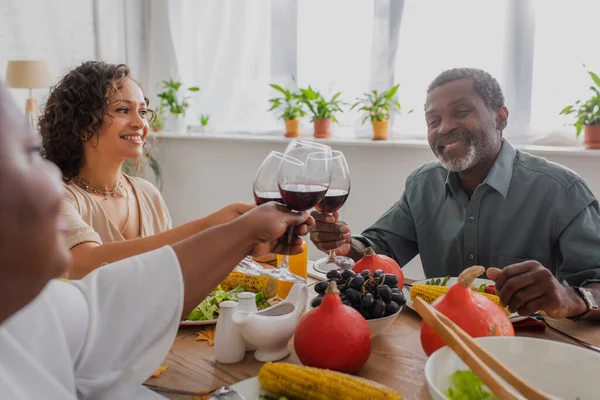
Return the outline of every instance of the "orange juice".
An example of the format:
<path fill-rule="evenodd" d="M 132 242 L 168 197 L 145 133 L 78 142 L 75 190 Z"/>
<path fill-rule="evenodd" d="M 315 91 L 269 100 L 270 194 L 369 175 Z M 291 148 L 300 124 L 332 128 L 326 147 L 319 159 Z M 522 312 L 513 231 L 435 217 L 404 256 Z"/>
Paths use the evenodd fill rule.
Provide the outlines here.
<path fill-rule="evenodd" d="M 303 252 L 299 254 L 289 256 L 289 266 L 290 272 L 302 277 L 307 278 L 307 267 L 308 259 L 307 242 L 303 240 Z M 278 289 L 277 293 L 280 298 L 285 299 L 289 293 L 293 284 L 293 282 L 278 281 Z M 283 255 L 277 255 L 277 265 L 281 265 L 280 264 L 283 258 Z"/>

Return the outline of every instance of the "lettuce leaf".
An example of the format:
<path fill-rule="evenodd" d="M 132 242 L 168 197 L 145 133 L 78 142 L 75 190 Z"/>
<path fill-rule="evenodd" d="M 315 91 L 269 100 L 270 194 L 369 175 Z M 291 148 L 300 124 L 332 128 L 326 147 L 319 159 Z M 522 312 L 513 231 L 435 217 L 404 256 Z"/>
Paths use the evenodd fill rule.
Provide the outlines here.
<path fill-rule="evenodd" d="M 497 398 L 491 393 L 484 389 L 482 381 L 476 374 L 469 370 L 459 370 L 454 372 L 451 378 L 452 384 L 446 393 L 447 396 L 452 400 L 497 400 Z"/>
<path fill-rule="evenodd" d="M 261 310 L 270 307 L 271 304 L 268 302 L 268 298 L 266 294 L 262 291 L 257 293 L 255 299 L 258 310 Z"/>
<path fill-rule="evenodd" d="M 185 319 L 189 321 L 194 321 L 213 320 L 218 318 L 219 312 L 218 304 L 224 301 L 237 301 L 237 295 L 244 291 L 244 287 L 240 285 L 228 292 L 226 292 L 219 286 L 189 314 Z"/>

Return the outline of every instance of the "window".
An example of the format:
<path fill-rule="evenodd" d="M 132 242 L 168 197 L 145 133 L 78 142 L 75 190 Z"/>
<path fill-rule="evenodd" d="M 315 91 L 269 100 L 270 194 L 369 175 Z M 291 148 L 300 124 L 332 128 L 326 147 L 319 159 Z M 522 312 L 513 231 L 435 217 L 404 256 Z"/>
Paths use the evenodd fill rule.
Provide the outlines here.
<path fill-rule="evenodd" d="M 94 42 L 93 7 L 92 1 L 68 0 L 57 2 L 35 1 L 35 5 L 18 0 L 4 1 L 0 16 L 2 20 L 0 27 L 0 68 L 4 77 L 7 61 L 12 60 L 40 59 L 46 61 L 51 74 L 56 81 L 81 62 L 93 59 L 95 55 Z M 26 90 L 10 90 L 19 105 L 24 104 L 28 94 Z M 45 99 L 41 98 L 42 93 L 46 96 L 48 91 L 44 89 L 36 89 L 32 92 L 42 107 Z"/>
<path fill-rule="evenodd" d="M 572 118 L 558 115 L 561 109 L 577 100 L 586 100 L 590 95 L 589 87 L 593 84 L 586 70 L 588 69 L 600 75 L 600 54 L 597 50 L 595 42 L 597 35 L 597 17 L 600 13 L 600 3 L 596 0 L 581 0 L 568 2 L 556 0 L 534 0 L 536 17 L 535 24 L 535 41 L 533 78 L 531 127 L 534 132 L 547 134 L 551 131 L 566 131 L 574 137 L 575 128 L 564 125 L 572 122 Z"/>
<path fill-rule="evenodd" d="M 318 90 L 328 99 L 338 91 L 342 91 L 341 98 L 346 102 L 352 104 L 356 98 L 368 90 L 371 66 L 371 48 L 373 37 L 374 6 L 373 1 L 359 0 L 300 0 L 298 4 L 298 86 L 303 87 L 311 85 L 313 89 Z M 352 131 L 359 117 L 356 112 L 346 112 L 338 116 L 340 123 L 336 128 L 338 133 Z"/>
<path fill-rule="evenodd" d="M 305 0 L 187 1 L 168 4 L 172 12 L 168 22 L 177 56 L 177 69 L 185 83 L 202 87 L 187 123 L 197 124 L 199 114 L 209 113 L 214 130 L 257 131 L 282 130 L 282 125 L 268 109 L 267 99 L 273 94 L 267 83 L 274 82 L 291 89 L 310 85 L 327 97 L 341 90 L 343 100 L 351 105 L 362 92 L 399 82 L 398 98 L 405 112 L 412 109 L 412 114 L 394 118 L 392 128 L 396 136 L 424 138 L 426 130 L 422 112 L 428 84 L 443 70 L 456 67 L 482 68 L 497 78 L 503 88 L 511 116 L 506 134 L 511 140 L 528 141 L 537 133 L 573 130 L 564 125 L 572 120 L 558 115 L 563 106 L 588 96 L 590 81 L 583 65 L 600 74 L 600 56 L 592 46 L 600 3 L 596 0 L 581 0 L 570 2 L 559 0 Z M 334 129 L 337 135 L 351 135 L 371 130 L 369 124 L 361 127 L 358 112 L 347 112 L 338 116 L 340 123 Z M 311 131 L 306 118 L 303 131 Z"/>
<path fill-rule="evenodd" d="M 468 67 L 481 68 L 492 74 L 502 85 L 503 75 L 503 52 L 506 34 L 506 1 L 459 0 L 453 1 L 431 1 L 407 0 L 401 22 L 395 69 L 395 81 L 400 84 L 398 99 L 405 110 L 414 109 L 412 114 L 395 119 L 394 130 L 404 136 L 424 137 L 426 130 L 423 114 L 427 86 L 443 70 L 456 67 Z"/>

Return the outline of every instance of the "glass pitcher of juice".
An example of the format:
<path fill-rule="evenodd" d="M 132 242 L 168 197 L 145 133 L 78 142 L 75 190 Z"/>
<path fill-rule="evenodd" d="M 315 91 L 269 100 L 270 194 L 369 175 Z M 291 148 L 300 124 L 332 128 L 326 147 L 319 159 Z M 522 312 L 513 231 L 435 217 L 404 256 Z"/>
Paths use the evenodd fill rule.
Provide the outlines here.
<path fill-rule="evenodd" d="M 295 274 L 304 278 L 307 278 L 308 250 L 307 242 L 303 240 L 302 248 L 303 246 L 303 252 L 299 254 L 289 256 L 289 268 L 291 273 Z M 281 299 L 285 299 L 289 293 L 293 285 L 293 282 L 277 281 L 277 294 Z M 277 255 L 277 265 L 280 265 L 284 255 Z"/>

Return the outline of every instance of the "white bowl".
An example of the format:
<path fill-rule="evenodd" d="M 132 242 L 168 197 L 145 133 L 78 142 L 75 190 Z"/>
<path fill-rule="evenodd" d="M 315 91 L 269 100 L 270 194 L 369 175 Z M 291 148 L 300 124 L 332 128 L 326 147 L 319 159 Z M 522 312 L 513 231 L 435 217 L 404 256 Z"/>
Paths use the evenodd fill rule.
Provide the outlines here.
<path fill-rule="evenodd" d="M 511 369 L 521 378 L 556 399 L 575 400 L 596 400 L 600 398 L 600 354 L 574 345 L 549 340 L 523 337 L 484 337 L 475 339 L 478 343 Z M 426 362 L 425 369 L 425 375 L 431 396 L 435 400 L 447 400 L 445 393 L 450 385 L 450 378 L 455 371 L 468 368 L 447 345 L 433 353 Z M 515 395 L 520 396 L 516 390 Z"/>
<path fill-rule="evenodd" d="M 394 322 L 398 316 L 403 306 L 400 306 L 399 311 L 394 314 L 382 318 L 366 320 L 368 324 L 371 331 L 371 337 L 373 338 L 380 335 L 388 329 Z M 312 310 L 313 308 L 309 302 L 309 309 Z"/>
<path fill-rule="evenodd" d="M 371 331 L 371 337 L 375 337 L 385 332 L 394 322 L 402 309 L 402 306 L 400 306 L 400 310 L 394 314 L 382 318 L 376 319 L 370 319 L 366 320 L 368 324 Z"/>

